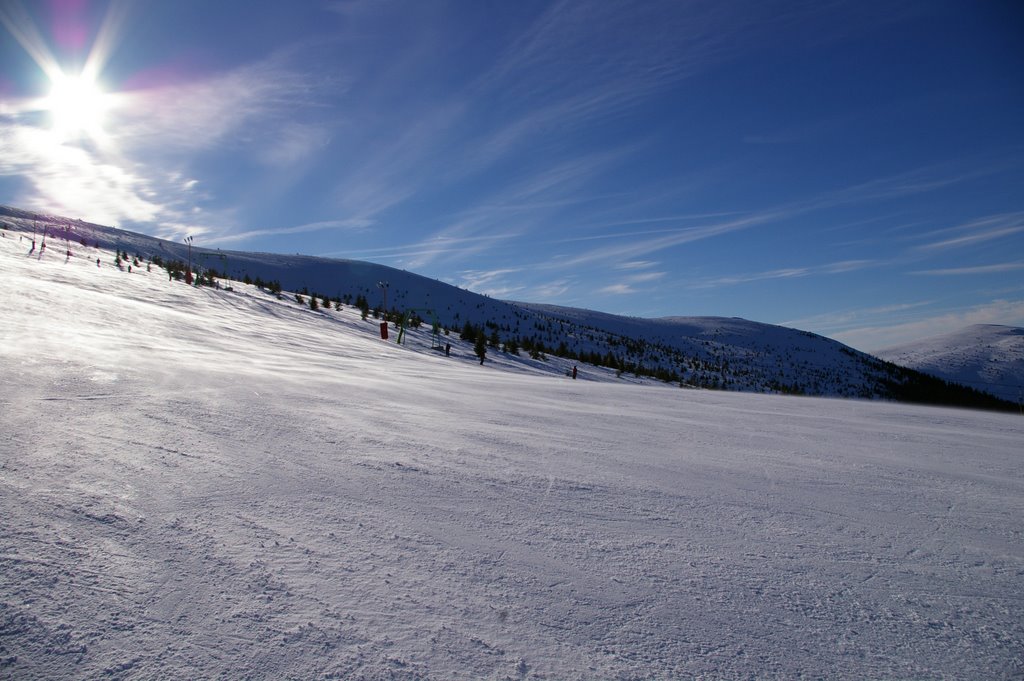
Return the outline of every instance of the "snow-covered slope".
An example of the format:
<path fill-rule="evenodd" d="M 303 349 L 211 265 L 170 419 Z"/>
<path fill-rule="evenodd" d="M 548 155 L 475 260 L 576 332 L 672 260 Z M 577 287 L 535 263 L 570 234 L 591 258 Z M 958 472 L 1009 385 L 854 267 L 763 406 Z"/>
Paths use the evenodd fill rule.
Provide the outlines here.
<path fill-rule="evenodd" d="M 1024 389 L 1024 329 L 1010 326 L 985 324 L 970 326 L 958 332 L 934 337 L 915 343 L 886 349 L 876 354 L 886 360 L 951 381 L 986 391 L 1011 402 L 1018 402 Z"/>
<path fill-rule="evenodd" d="M 881 384 L 886 377 L 877 360 L 832 340 L 808 332 L 736 318 L 710 317 L 673 317 L 657 319 L 630 318 L 587 310 L 525 303 L 517 303 L 522 307 L 571 323 L 576 334 L 583 334 L 587 328 L 608 331 L 624 338 L 642 340 L 641 356 L 646 362 L 658 363 L 667 354 L 667 365 L 677 367 L 694 384 L 728 389 L 761 392 L 792 392 L 817 395 L 873 397 L 886 396 Z"/>
<path fill-rule="evenodd" d="M 1024 422 L 1019 416 L 879 403 L 672 389 L 622 384 L 612 371 L 587 367 L 577 381 L 523 358 L 479 365 L 466 345 L 454 339 L 452 358 L 432 350 L 422 329 L 406 347 L 383 343 L 353 307 L 318 312 L 235 281 L 231 291 L 185 286 L 155 267 L 118 270 L 112 253 L 90 247 L 28 254 L 28 243 L 9 231 L 0 247 L 0 678 L 532 679 L 807 678 L 1013 678 L 1022 675 L 1024 475 L 1019 464 Z"/>
<path fill-rule="evenodd" d="M 900 400 L 978 407 L 1011 408 L 986 395 L 974 394 L 887 364 L 832 340 L 803 331 L 744 320 L 713 317 L 643 319 L 547 305 L 500 301 L 405 271 L 361 261 L 214 250 L 188 246 L 116 229 L 0 206 L 0 215 L 17 229 L 46 231 L 51 244 L 110 249 L 165 261 L 191 261 L 193 268 L 215 270 L 232 278 L 279 283 L 284 289 L 338 299 L 355 300 L 363 296 L 371 306 L 382 307 L 383 293 L 377 284 L 387 281 L 388 309 L 404 311 L 414 307 L 425 320 L 435 320 L 458 333 L 469 322 L 499 345 L 517 344 L 524 355 L 542 359 L 562 358 L 544 369 L 562 371 L 564 363 L 589 364 L 597 375 L 610 371 L 624 380 L 641 381 L 646 376 L 685 386 L 752 392 L 781 393 Z M 518 363 L 520 358 L 513 353 L 502 358 Z"/>

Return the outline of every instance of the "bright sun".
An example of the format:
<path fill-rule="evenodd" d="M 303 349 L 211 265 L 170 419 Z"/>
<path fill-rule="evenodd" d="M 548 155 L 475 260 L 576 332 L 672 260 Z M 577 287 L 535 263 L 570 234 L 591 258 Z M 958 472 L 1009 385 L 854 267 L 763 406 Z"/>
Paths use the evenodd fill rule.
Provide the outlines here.
<path fill-rule="evenodd" d="M 46 107 L 51 113 L 53 130 L 62 137 L 75 137 L 84 133 L 93 137 L 102 135 L 102 125 L 104 114 L 108 107 L 108 96 L 93 79 L 83 75 L 72 76 L 60 72 L 53 80 L 52 86 L 46 101 Z"/>

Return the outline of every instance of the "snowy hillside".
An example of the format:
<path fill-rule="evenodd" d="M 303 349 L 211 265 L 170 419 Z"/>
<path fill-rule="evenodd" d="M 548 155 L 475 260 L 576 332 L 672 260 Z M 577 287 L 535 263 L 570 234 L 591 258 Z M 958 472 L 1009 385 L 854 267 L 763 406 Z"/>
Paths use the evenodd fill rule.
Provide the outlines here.
<path fill-rule="evenodd" d="M 986 324 L 971 326 L 959 332 L 934 337 L 913 344 L 889 348 L 878 353 L 880 358 L 948 380 L 986 391 L 1011 402 L 1018 402 L 1024 389 L 1024 328 Z"/>
<path fill-rule="evenodd" d="M 312 310 L 291 298 L 232 281 L 231 290 L 188 286 L 154 266 L 115 267 L 115 252 L 88 247 L 34 249 L 24 234 L 8 231 L 0 241 L 0 518 L 0 677 L 13 679 L 156 678 L 366 679 L 1017 678 L 1023 674 L 1024 475 L 1019 464 L 1024 420 L 1014 415 L 866 402 L 659 388 L 625 384 L 612 370 L 586 367 L 579 381 L 563 376 L 566 360 L 535 361 L 492 352 L 483 367 L 453 334 L 451 358 L 431 348 L 429 329 L 414 330 L 407 346 L 381 342 L 374 322 L 352 307 Z"/>
<path fill-rule="evenodd" d="M 353 303 L 360 300 L 382 312 L 384 292 L 378 284 L 387 282 L 387 307 L 394 316 L 413 309 L 427 323 L 434 321 L 461 336 L 469 324 L 474 333 L 484 335 L 493 347 L 492 358 L 518 363 L 521 356 L 552 364 L 531 363 L 534 369 L 562 372 L 566 365 L 587 364 L 591 374 L 605 376 L 611 371 L 618 379 L 637 382 L 650 377 L 681 386 L 748 392 L 777 393 L 894 400 L 977 407 L 1010 409 L 1013 405 L 891 365 L 832 340 L 808 332 L 744 320 L 713 317 L 643 319 L 547 305 L 499 301 L 406 271 L 362 261 L 201 249 L 103 226 L 0 207 L 5 222 L 26 233 L 47 233 L 52 243 L 113 250 L 165 263 L 178 261 L 183 269 L 189 259 L 194 270 L 215 271 L 236 281 L 272 283 L 302 295 Z"/>

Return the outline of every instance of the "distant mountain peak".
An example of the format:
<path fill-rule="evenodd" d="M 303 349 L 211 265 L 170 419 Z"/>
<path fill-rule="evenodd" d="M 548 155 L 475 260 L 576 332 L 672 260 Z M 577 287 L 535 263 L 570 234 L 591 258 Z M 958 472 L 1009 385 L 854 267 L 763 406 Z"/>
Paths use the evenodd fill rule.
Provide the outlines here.
<path fill-rule="evenodd" d="M 975 324 L 955 332 L 943 334 L 879 351 L 877 355 L 889 361 L 953 382 L 987 392 L 1003 399 L 1015 402 L 1019 400 L 1024 386 L 1024 328 L 995 324 Z"/>

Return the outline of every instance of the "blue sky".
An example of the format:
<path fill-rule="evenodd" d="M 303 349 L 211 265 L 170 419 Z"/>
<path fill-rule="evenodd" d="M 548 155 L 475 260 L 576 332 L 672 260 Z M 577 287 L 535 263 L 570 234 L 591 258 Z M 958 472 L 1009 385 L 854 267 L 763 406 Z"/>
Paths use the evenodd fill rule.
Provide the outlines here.
<path fill-rule="evenodd" d="M 1024 11 L 1013 1 L 940 2 L 612 1 L 579 2 L 197 1 L 115 2 L 0 2 L 0 202 L 217 247 L 360 259 L 400 267 L 500 298 L 577 306 L 636 316 L 705 315 L 736 316 L 808 329 L 868 350 L 980 323 L 1024 325 Z M 56 82 L 87 83 L 61 97 L 52 94 Z"/>

